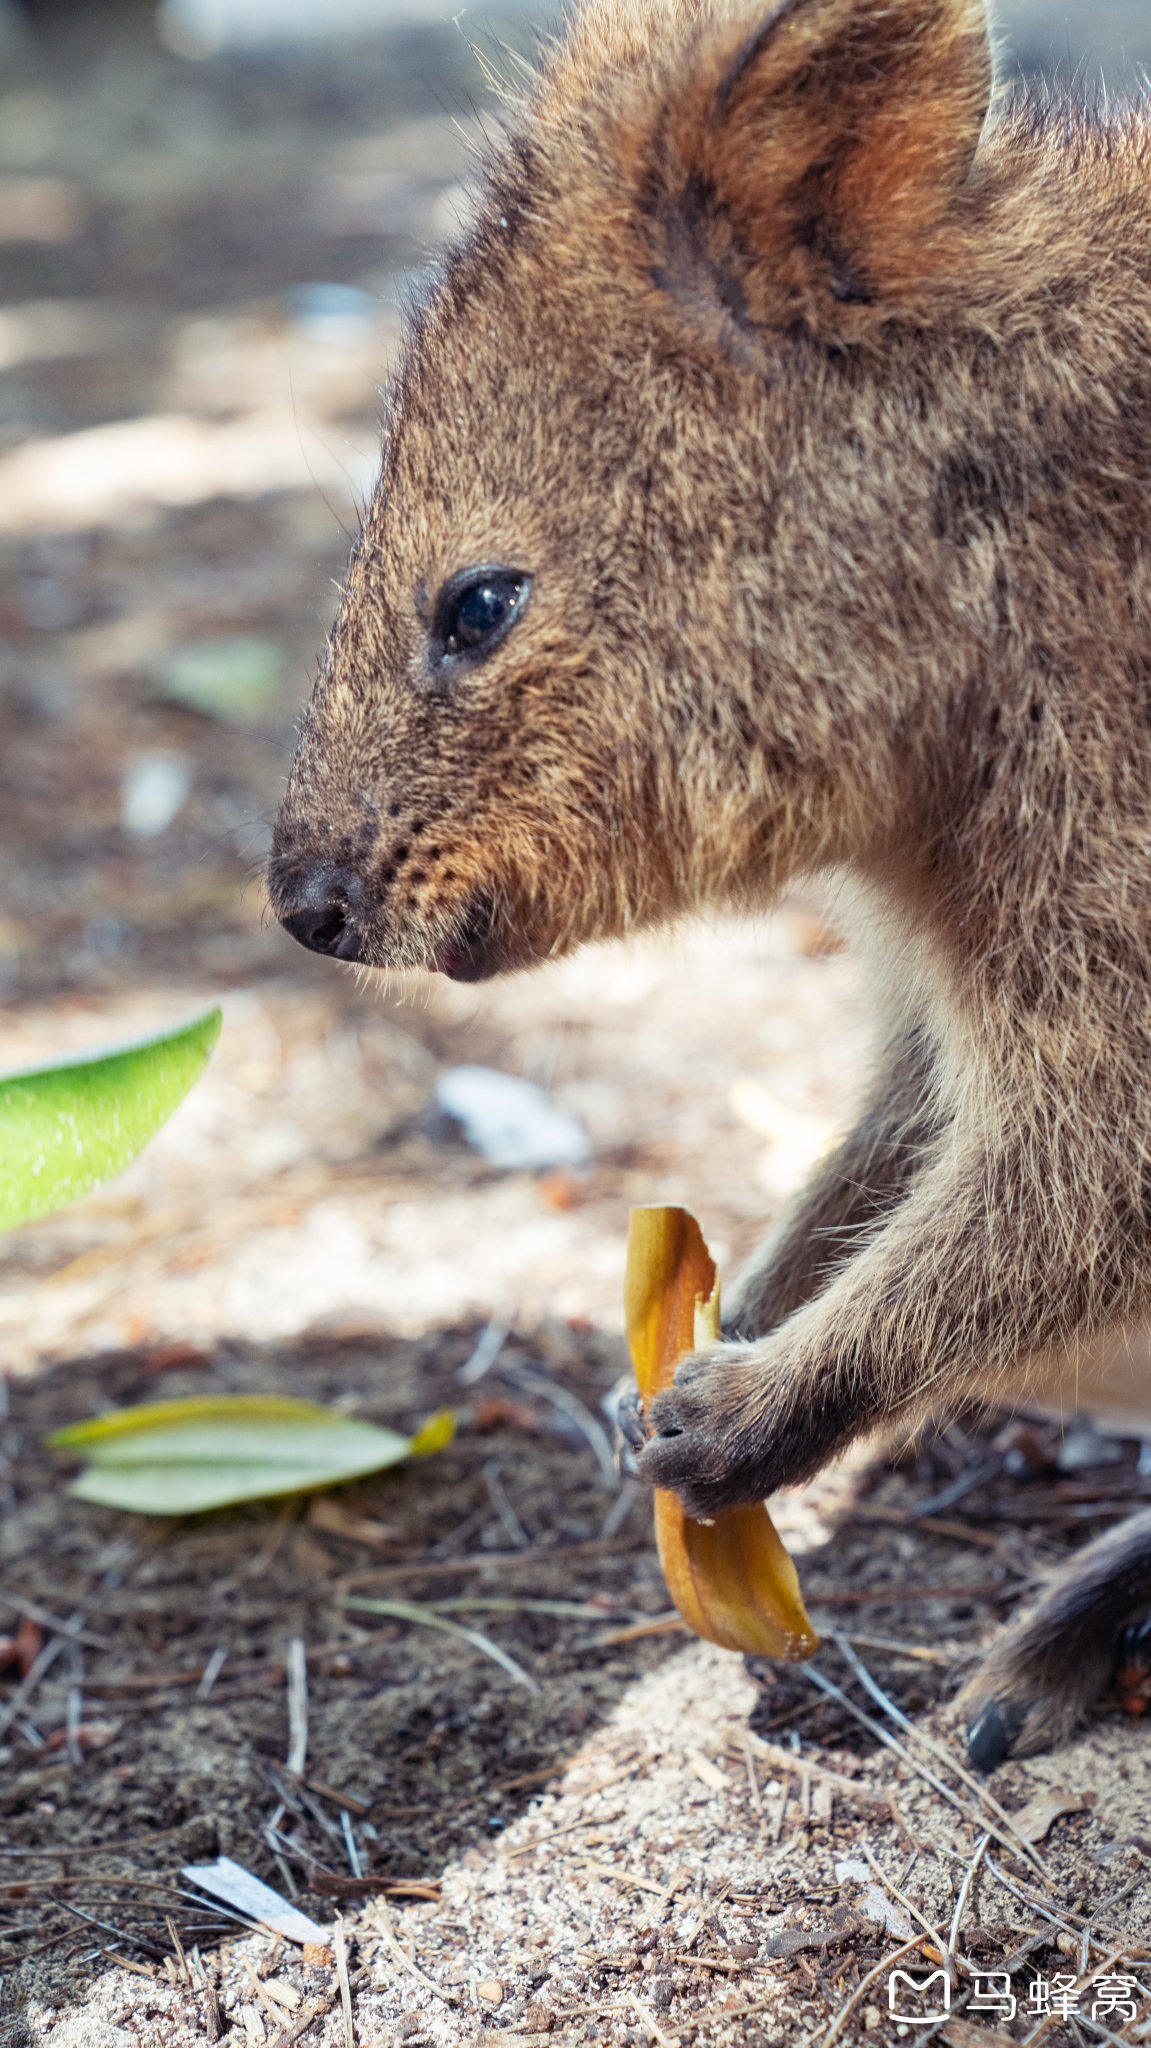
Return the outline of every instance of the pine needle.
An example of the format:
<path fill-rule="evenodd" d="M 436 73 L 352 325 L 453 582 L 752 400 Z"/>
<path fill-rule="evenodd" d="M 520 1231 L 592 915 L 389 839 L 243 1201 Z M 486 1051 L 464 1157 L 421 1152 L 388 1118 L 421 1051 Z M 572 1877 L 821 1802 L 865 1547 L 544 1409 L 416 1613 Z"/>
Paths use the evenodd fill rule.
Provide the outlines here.
<path fill-rule="evenodd" d="M 415 1624 L 435 1628 L 466 1642 L 493 1660 L 515 1681 L 533 1692 L 541 1690 L 531 1675 L 505 1651 L 483 1634 L 451 1621 L 444 1614 L 415 1603 L 346 1596 L 338 1603 L 345 1609 L 378 1613 Z"/>

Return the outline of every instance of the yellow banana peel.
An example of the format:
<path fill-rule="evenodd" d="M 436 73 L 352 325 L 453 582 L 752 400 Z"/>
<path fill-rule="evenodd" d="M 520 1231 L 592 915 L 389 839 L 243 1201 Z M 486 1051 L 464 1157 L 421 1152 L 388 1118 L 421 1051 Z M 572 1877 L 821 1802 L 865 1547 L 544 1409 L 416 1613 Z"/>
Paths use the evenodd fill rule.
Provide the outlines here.
<path fill-rule="evenodd" d="M 658 1550 L 669 1592 L 683 1620 L 698 1636 L 730 1649 L 794 1662 L 809 1657 L 819 1645 L 802 1602 L 796 1570 L 761 1502 L 719 1511 L 711 1524 L 691 1520 L 675 1492 L 655 1490 L 655 1522 Z M 626 1328 L 632 1360 L 645 1410 L 658 1392 L 671 1385 L 678 1362 L 686 1353 L 720 1340 L 718 1275 L 695 1218 L 685 1208 L 652 1206 L 631 1210 L 625 1293 Z"/>

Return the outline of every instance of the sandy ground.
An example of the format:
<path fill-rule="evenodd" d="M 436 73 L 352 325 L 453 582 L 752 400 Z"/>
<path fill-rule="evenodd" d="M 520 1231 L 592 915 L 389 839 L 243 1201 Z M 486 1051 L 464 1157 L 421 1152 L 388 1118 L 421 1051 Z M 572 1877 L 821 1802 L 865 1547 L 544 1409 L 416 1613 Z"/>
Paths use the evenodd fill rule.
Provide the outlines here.
<path fill-rule="evenodd" d="M 962 1816 L 941 1827 L 937 1798 L 897 1761 L 834 1755 L 839 1785 L 814 1777 L 816 1827 L 802 1814 L 802 1765 L 819 1759 L 806 1745 L 791 1774 L 757 1762 L 746 1732 L 757 1690 L 731 1655 L 696 1643 L 632 1688 L 587 1752 L 492 1849 L 472 1849 L 444 1871 L 440 1901 L 402 1910 L 371 1905 L 346 1923 L 356 1969 L 354 2037 L 362 2044 L 423 2040 L 454 2048 L 481 2038 L 595 2040 L 815 2041 L 858 1989 L 863 1992 L 841 2038 L 901 2039 L 913 2029 L 889 2012 L 889 1972 L 876 1962 L 927 1924 L 946 1930 L 976 1845 Z M 1043 1789 L 1096 1790 L 1090 1875 L 1065 1821 L 1044 1853 L 1049 1893 L 1114 1898 L 1121 1939 L 1093 1936 L 1086 1979 L 1119 1947 L 1130 1955 L 1106 1974 L 1125 1977 L 1146 2020 L 1151 1898 L 1129 1831 L 1147 1820 L 1149 1757 L 1139 1735 L 1109 1730 L 1057 1758 L 1036 1759 L 1011 1771 L 1017 1809 Z M 1023 2020 L 1038 2023 L 1059 1965 L 1078 1965 L 1078 1929 L 1040 1963 L 1014 1959 L 1043 1921 L 1023 1895 L 1037 1880 L 1009 1856 L 1010 1885 L 984 1868 L 971 1887 L 959 1920 L 957 2014 L 974 1998 L 1002 2002 L 977 2022 L 943 2024 L 943 2038 L 965 2048 L 1001 2017 L 1005 1963 Z M 148 1987 L 112 1970 L 94 1988 L 82 2015 L 28 2005 L 31 2039 L 73 2048 L 202 2041 L 207 1997 L 199 1990 Z M 229 2041 L 263 2039 L 267 2014 L 252 1977 L 290 1986 L 290 2014 L 326 2002 L 307 2038 L 337 2048 L 349 2039 L 331 1965 L 302 1969 L 283 1945 L 256 1937 L 232 1945 L 214 1983 Z M 894 1997 L 919 2039 L 931 2038 L 919 2014 L 938 2009 L 905 1985 Z M 910 1894 L 915 1921 L 890 1889 Z"/>
<path fill-rule="evenodd" d="M 430 980 L 380 1000 L 338 970 L 306 992 L 285 977 L 224 994 L 224 1032 L 207 1077 L 141 1159 L 115 1186 L 16 1234 L 0 1252 L 0 1326 L 13 1370 L 74 1350 L 242 1335 L 284 1337 L 332 1319 L 374 1318 L 411 1332 L 468 1314 L 530 1322 L 548 1312 L 619 1328 L 627 1207 L 632 1200 L 693 1200 L 722 1262 L 741 1257 L 847 1109 L 867 1032 L 857 976 L 845 957 L 811 956 L 829 935 L 814 917 L 798 908 L 753 931 L 732 926 L 586 954 L 525 979 L 472 992 Z M 593 1166 L 549 1176 L 492 1172 L 458 1140 L 434 1104 L 436 1074 L 468 1060 L 532 1079 L 582 1122 L 595 1148 Z M 191 990 L 165 995 L 22 1009 L 6 1037 L 19 1060 L 41 1058 L 48 1048 L 112 1039 L 191 1006 Z M 775 1138 L 754 1131 L 731 1107 L 739 1082 L 754 1081 L 781 1122 Z"/>

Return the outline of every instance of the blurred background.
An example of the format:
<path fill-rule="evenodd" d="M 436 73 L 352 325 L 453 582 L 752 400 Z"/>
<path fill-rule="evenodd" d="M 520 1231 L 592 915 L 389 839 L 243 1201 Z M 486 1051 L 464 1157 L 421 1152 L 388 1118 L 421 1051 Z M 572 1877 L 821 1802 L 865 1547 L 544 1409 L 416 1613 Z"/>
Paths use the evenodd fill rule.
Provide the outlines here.
<path fill-rule="evenodd" d="M 691 1199 L 722 1256 L 737 1260 L 848 1107 L 865 1043 L 860 992 L 816 905 L 798 902 L 758 929 L 730 926 L 580 960 L 486 991 L 435 985 L 363 992 L 346 972 L 302 953 L 263 917 L 260 870 L 294 732 L 374 459 L 377 409 L 408 293 L 466 203 L 469 145 L 495 117 L 491 79 L 552 17 L 509 0 L 106 0 L 0 0 L 0 1064 L 8 1065 L 157 1024 L 222 994 L 227 1026 L 209 1078 L 129 1177 L 86 1202 L 0 1242 L 0 1332 L 13 1367 L 56 1355 L 365 1322 L 416 1330 L 471 1316 L 584 1318 L 617 1327 L 627 1206 L 632 1200 Z M 1014 0 L 1000 10 L 1004 69 L 1128 91 L 1151 56 L 1147 0 Z M 436 1094 L 446 1069 L 475 1061 L 529 1080 L 582 1126 L 589 1163 L 507 1168 L 469 1143 Z"/>

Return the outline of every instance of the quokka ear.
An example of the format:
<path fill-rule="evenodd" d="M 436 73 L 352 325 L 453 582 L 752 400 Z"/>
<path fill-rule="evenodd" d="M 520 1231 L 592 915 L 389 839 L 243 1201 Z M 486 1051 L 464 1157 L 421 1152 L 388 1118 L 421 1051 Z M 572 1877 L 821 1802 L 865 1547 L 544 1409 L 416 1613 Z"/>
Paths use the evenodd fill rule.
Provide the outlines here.
<path fill-rule="evenodd" d="M 893 309 L 915 310 L 934 283 L 961 259 L 960 189 L 968 177 L 992 93 L 992 62 L 983 0 L 786 0 L 749 35 L 713 18 L 686 50 L 681 82 L 665 89 L 659 119 L 644 142 L 632 131 L 632 170 L 640 176 L 661 287 L 737 334 L 786 330 L 802 322 L 819 335 L 847 340 Z"/>

